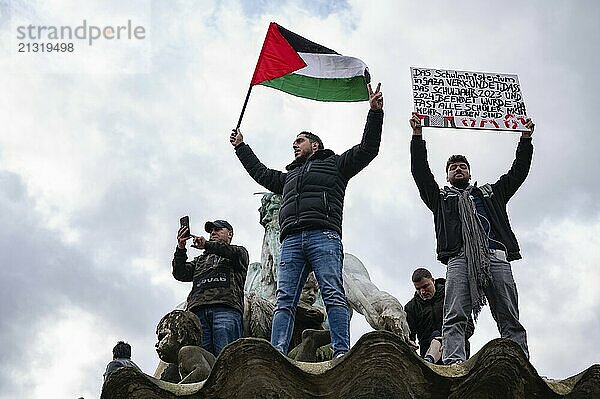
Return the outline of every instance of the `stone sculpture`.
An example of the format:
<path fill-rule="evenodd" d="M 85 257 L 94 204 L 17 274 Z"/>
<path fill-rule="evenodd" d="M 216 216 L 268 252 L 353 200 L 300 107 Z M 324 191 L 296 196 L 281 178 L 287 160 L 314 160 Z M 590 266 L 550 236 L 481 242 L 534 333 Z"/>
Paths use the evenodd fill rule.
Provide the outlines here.
<path fill-rule="evenodd" d="M 507 339 L 494 339 L 463 364 L 448 366 L 439 366 L 424 362 L 404 340 L 396 335 L 385 331 L 373 331 L 362 336 L 346 356 L 345 360 L 333 366 L 332 362 L 312 363 L 289 361 L 264 340 L 252 338 L 238 340 L 225 348 L 208 379 L 200 384 L 170 384 L 159 381 L 132 368 L 123 368 L 116 371 L 103 389 L 101 399 L 163 399 L 202 398 L 206 399 L 261 398 L 286 398 L 353 399 L 370 398 L 415 399 L 423 398 L 438 399 L 480 398 L 493 399 L 511 398 L 516 399 L 584 399 L 600 397 L 600 365 L 596 364 L 578 374 L 563 380 L 550 380 L 540 377 L 517 344 Z"/>
<path fill-rule="evenodd" d="M 371 280 L 367 270 L 362 262 L 352 254 L 344 253 L 343 271 L 344 285 L 349 305 L 352 309 L 364 316 L 373 329 L 393 332 L 405 340 L 408 339 L 409 329 L 403 307 L 397 299 L 388 293 L 380 290 Z M 278 219 L 281 196 L 271 193 L 265 193 L 262 197 L 259 210 L 260 222 L 265 229 L 261 254 L 261 263 L 254 263 L 250 265 L 245 286 L 245 291 L 275 304 L 275 297 L 280 244 Z M 324 308 L 322 301 L 319 294 L 316 306 Z"/>
<path fill-rule="evenodd" d="M 197 317 L 192 312 L 181 310 L 175 310 L 170 312 L 161 319 L 157 326 L 156 332 L 158 340 L 155 346 L 159 357 L 163 361 L 155 373 L 155 377 L 165 381 L 179 383 L 191 383 L 206 380 L 215 362 L 215 356 L 201 347 L 202 341 L 202 331 Z"/>

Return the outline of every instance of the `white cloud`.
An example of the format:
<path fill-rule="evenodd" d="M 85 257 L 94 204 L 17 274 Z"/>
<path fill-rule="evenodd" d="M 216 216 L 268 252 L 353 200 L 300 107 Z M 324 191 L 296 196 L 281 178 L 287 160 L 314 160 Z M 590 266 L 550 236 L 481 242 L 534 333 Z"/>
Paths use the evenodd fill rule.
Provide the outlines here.
<path fill-rule="evenodd" d="M 532 363 L 544 373 L 555 378 L 573 375 L 600 360 L 596 352 L 589 349 L 593 338 L 600 334 L 600 295 L 597 289 L 597 284 L 600 279 L 600 272 L 597 267 L 600 257 L 600 217 L 596 215 L 583 223 L 567 219 L 548 218 L 533 229 L 522 234 L 523 247 L 536 248 L 518 268 L 522 319 L 529 325 L 529 338 L 533 358 Z"/>
<path fill-rule="evenodd" d="M 36 334 L 28 346 L 28 351 L 23 354 L 26 361 L 12 369 L 11 376 L 17 386 L 14 396 L 1 396 L 6 398 L 17 397 L 93 397 L 102 383 L 102 375 L 93 373 L 105 364 L 114 344 L 107 334 L 101 320 L 84 310 L 72 307 L 56 309 L 41 320 Z"/>

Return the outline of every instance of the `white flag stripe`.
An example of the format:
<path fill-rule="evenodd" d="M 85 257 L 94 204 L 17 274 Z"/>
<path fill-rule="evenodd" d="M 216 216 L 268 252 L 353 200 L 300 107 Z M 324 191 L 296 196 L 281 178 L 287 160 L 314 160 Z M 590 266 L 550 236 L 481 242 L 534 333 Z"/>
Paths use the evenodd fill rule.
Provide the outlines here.
<path fill-rule="evenodd" d="M 326 54 L 304 53 L 298 52 L 299 56 L 303 59 L 307 66 L 299 70 L 294 72 L 295 74 L 318 78 L 350 78 L 364 75 L 364 71 L 367 66 L 364 62 L 357 58 L 345 56 L 337 54 Z"/>

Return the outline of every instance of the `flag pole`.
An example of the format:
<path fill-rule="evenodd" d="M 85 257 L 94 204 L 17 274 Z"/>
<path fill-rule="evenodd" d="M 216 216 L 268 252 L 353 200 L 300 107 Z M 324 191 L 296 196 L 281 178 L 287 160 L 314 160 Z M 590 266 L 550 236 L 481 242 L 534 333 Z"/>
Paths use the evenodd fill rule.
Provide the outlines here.
<path fill-rule="evenodd" d="M 236 128 L 236 130 L 240 127 L 243 116 L 245 112 L 246 107 L 248 102 L 251 91 L 253 86 L 250 84 L 244 103 L 240 114 L 238 122 Z"/>

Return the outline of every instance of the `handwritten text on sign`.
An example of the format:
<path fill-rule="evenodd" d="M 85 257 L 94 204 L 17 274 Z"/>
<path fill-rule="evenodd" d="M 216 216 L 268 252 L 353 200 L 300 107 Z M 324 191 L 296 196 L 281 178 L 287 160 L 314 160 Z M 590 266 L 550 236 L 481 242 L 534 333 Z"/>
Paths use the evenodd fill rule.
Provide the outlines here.
<path fill-rule="evenodd" d="M 517 131 L 530 130 L 525 127 L 526 111 L 517 75 L 479 72 L 444 70 L 412 67 L 411 71 L 415 111 L 419 114 L 423 122 L 423 126 Z"/>

